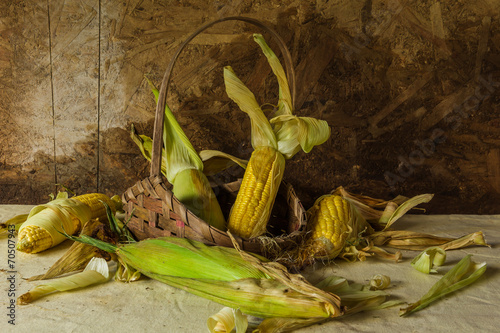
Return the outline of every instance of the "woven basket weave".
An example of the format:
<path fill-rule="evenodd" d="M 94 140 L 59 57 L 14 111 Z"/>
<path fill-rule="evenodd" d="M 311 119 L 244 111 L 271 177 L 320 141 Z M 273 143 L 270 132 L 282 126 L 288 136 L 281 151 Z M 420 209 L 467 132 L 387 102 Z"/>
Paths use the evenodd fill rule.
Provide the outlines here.
<path fill-rule="evenodd" d="M 227 17 L 208 23 L 201 27 L 191 35 L 181 44 L 172 58 L 164 75 L 159 94 L 155 117 L 150 177 L 138 182 L 123 193 L 122 198 L 127 219 L 130 219 L 128 226 L 132 233 L 139 239 L 173 236 L 187 238 L 200 241 L 209 244 L 232 247 L 232 241 L 227 233 L 211 226 L 206 222 L 197 217 L 175 198 L 171 190 L 172 187 L 161 174 L 161 159 L 164 113 L 167 92 L 173 67 L 179 55 L 185 46 L 195 37 L 206 29 L 218 23 L 231 20 L 243 21 L 256 26 L 271 34 L 278 42 L 284 60 L 292 96 L 295 97 L 295 82 L 291 58 L 285 43 L 274 30 L 257 20 L 245 17 Z M 285 248 L 295 243 L 305 229 L 306 225 L 306 214 L 303 207 L 290 184 L 282 181 L 275 203 L 268 228 L 274 226 L 284 231 L 282 235 L 248 240 L 234 237 L 242 249 L 251 252 L 263 254 L 277 248 Z M 224 184 L 213 189 L 215 193 L 219 193 L 218 198 L 221 206 L 231 204 L 236 196 L 241 180 Z"/>

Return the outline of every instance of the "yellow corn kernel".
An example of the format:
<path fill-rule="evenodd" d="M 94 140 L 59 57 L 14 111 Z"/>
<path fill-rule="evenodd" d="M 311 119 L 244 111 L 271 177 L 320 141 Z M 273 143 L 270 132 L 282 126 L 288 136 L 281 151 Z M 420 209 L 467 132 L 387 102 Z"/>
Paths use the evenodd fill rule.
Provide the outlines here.
<path fill-rule="evenodd" d="M 91 210 L 91 215 L 92 213 L 91 219 L 99 218 L 99 220 L 103 221 L 107 221 L 107 217 L 106 210 L 105 206 L 103 205 L 101 201 L 104 201 L 110 208 L 114 214 L 116 212 L 114 203 L 107 195 L 99 193 L 92 193 L 88 194 L 84 194 L 71 198 L 77 200 L 87 205 Z"/>
<path fill-rule="evenodd" d="M 22 229 L 19 233 L 17 247 L 18 250 L 28 253 L 35 253 L 40 252 L 52 247 L 53 240 L 51 236 L 47 230 L 38 226 L 29 225 Z"/>
<path fill-rule="evenodd" d="M 283 176 L 285 161 L 283 155 L 271 147 L 260 147 L 253 152 L 247 166 L 241 186 L 234 205 L 231 211 L 228 223 L 228 228 L 232 233 L 245 238 L 251 238 L 259 236 L 266 232 L 266 228 L 271 212 L 277 192 Z"/>
<path fill-rule="evenodd" d="M 308 246 L 312 252 L 312 256 L 317 257 L 325 257 L 334 258 L 342 251 L 346 240 L 352 230 L 350 225 L 351 213 L 350 204 L 340 196 L 336 195 L 328 195 L 319 199 L 315 204 L 308 212 L 309 217 L 308 226 L 311 233 L 308 242 Z"/>

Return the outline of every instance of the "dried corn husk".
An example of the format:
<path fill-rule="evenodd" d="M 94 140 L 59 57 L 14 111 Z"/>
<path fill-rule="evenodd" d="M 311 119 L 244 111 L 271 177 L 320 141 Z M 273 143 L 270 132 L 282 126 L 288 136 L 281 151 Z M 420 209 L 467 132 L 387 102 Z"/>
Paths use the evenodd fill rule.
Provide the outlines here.
<path fill-rule="evenodd" d="M 357 283 L 350 283 L 344 278 L 337 276 L 329 276 L 315 285 L 316 287 L 334 294 L 340 297 L 342 306 L 345 310 L 344 315 L 350 315 L 364 311 L 370 311 L 395 306 L 401 304 L 401 301 L 390 301 L 386 299 L 390 296 L 386 292 L 379 290 L 371 290 L 370 285 L 364 285 Z M 314 322 L 307 318 L 298 319 L 282 318 L 268 318 L 263 320 L 253 333 L 262 333 L 287 332 L 309 325 L 318 323 L 318 321 Z"/>
<path fill-rule="evenodd" d="M 20 296 L 17 301 L 18 304 L 23 305 L 30 303 L 40 298 L 56 292 L 67 291 L 86 287 L 95 284 L 106 282 L 109 278 L 109 269 L 106 260 L 99 258 L 93 258 L 86 267 L 84 271 L 82 272 L 48 281 L 35 287 L 28 292 Z"/>
<path fill-rule="evenodd" d="M 380 231 L 368 236 L 369 241 L 373 243 L 376 246 L 385 246 L 400 249 L 420 251 L 432 246 L 438 246 L 444 250 L 458 249 L 473 245 L 488 246 L 481 231 L 456 238 L 446 237 L 442 237 L 424 233 L 409 231 Z"/>
<path fill-rule="evenodd" d="M 0 223 L 0 237 L 2 237 L 7 236 L 12 228 L 13 225 L 14 227 L 14 232 L 18 232 L 19 229 L 21 225 L 25 222 L 29 215 L 30 214 L 22 214 L 15 216 L 6 221 L 2 223 Z"/>
<path fill-rule="evenodd" d="M 390 285 L 391 281 L 390 277 L 382 274 L 377 274 L 371 277 L 369 285 L 371 290 L 382 290 L 388 288 Z"/>
<path fill-rule="evenodd" d="M 93 246 L 77 242 L 74 242 L 71 246 L 61 258 L 53 264 L 45 274 L 35 276 L 28 278 L 29 281 L 53 279 L 54 278 L 67 273 L 83 270 L 88 264 L 92 258 L 96 257 L 110 260 L 111 258 L 110 254 Z M 117 236 L 111 233 L 104 223 L 97 219 L 92 219 L 85 224 L 80 234 L 90 236 L 108 242 L 117 242 Z"/>

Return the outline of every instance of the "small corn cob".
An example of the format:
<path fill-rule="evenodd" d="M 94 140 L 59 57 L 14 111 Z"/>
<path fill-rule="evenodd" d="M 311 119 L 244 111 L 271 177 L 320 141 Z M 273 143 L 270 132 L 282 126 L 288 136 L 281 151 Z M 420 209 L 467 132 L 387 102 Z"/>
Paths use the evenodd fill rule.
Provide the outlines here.
<path fill-rule="evenodd" d="M 51 236 L 49 232 L 45 229 L 35 225 L 28 225 L 21 230 L 18 237 L 17 249 L 24 252 L 29 253 L 37 253 L 52 247 L 53 241 Z"/>
<path fill-rule="evenodd" d="M 271 147 L 262 147 L 255 150 L 252 154 L 250 159 L 239 191 L 234 205 L 231 211 L 228 223 L 228 228 L 232 233 L 245 238 L 251 238 L 259 236 L 266 232 L 266 226 L 269 219 L 278 189 L 282 179 L 285 165 L 285 159 L 281 153 Z"/>
<path fill-rule="evenodd" d="M 352 214 L 350 204 L 339 195 L 328 195 L 319 198 L 311 209 L 308 210 L 309 222 L 308 226 L 311 232 L 307 246 L 313 257 L 323 257 L 334 258 L 343 250 L 346 240 L 353 230 L 350 224 Z"/>
<path fill-rule="evenodd" d="M 106 202 L 114 214 L 116 212 L 115 205 L 115 201 L 103 194 L 95 193 L 81 195 L 67 199 L 57 199 L 45 205 L 38 206 L 33 209 L 25 223 L 20 228 L 18 237 L 17 250 L 28 253 L 38 253 L 54 246 L 62 242 L 65 238 L 57 232 L 63 226 L 66 231 L 73 234 L 79 231 L 84 223 L 91 219 L 98 218 L 103 221 L 107 221 L 107 216 L 105 207 L 101 201 Z"/>

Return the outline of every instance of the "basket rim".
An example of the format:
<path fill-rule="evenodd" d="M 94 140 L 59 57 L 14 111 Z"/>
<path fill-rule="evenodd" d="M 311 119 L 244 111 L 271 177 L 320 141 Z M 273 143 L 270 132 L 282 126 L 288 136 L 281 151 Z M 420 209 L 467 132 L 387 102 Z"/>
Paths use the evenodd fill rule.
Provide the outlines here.
<path fill-rule="evenodd" d="M 233 247 L 233 243 L 227 231 L 220 230 L 210 225 L 187 209 L 173 194 L 164 181 L 162 177 L 150 176 L 135 184 L 122 194 L 122 198 L 127 221 L 133 214 L 132 206 L 136 201 L 139 206 L 144 203 L 144 198 L 138 199 L 140 195 L 145 196 L 149 196 L 148 201 L 154 200 L 161 201 L 161 209 L 163 216 L 168 214 L 169 218 L 174 220 L 178 227 L 184 233 L 184 228 L 188 228 L 199 237 L 193 238 L 201 241 L 207 244 L 214 245 Z M 280 187 L 285 191 L 284 195 L 287 202 L 288 209 L 292 212 L 294 219 L 296 219 L 296 227 L 292 232 L 278 236 L 264 238 L 271 239 L 278 247 L 285 247 L 289 244 L 295 243 L 298 238 L 303 235 L 307 228 L 307 213 L 295 192 L 292 185 L 286 181 L 282 181 Z M 233 235 L 234 239 L 241 248 L 248 251 L 256 253 L 261 253 L 265 251 L 263 239 L 259 237 L 248 239 Z M 153 218 L 153 221 L 149 220 L 145 227 L 157 231 L 158 225 L 159 213 L 151 210 L 143 206 L 144 209 L 148 209 L 149 214 L 149 218 Z M 177 234 L 177 237 L 192 238 L 181 235 Z M 166 206 L 170 210 L 166 213 Z M 178 222 L 183 222 L 181 227 Z M 134 233 L 134 229 L 130 230 Z M 137 201 L 142 200 L 142 203 Z M 171 221 L 172 225 L 175 223 Z"/>

